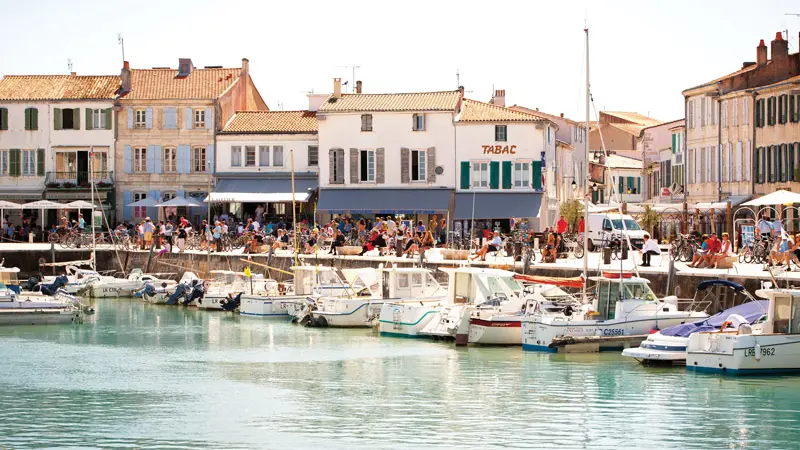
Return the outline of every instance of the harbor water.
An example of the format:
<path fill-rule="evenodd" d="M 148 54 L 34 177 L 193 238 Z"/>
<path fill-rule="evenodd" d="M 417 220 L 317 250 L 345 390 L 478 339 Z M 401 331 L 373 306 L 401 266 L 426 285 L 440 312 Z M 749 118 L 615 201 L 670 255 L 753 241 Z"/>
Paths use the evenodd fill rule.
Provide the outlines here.
<path fill-rule="evenodd" d="M 225 313 L 148 304 L 132 299 L 96 301 L 96 313 L 80 325 L 0 327 L 0 448 L 52 447 L 151 448 L 389 448 L 393 449 L 522 447 L 529 448 L 800 448 L 800 377 L 734 378 L 688 373 L 682 368 L 646 368 L 615 354 L 555 355 L 522 352 L 520 348 L 454 348 L 452 344 L 379 337 L 371 330 L 308 329 L 279 320 L 262 320 Z"/>

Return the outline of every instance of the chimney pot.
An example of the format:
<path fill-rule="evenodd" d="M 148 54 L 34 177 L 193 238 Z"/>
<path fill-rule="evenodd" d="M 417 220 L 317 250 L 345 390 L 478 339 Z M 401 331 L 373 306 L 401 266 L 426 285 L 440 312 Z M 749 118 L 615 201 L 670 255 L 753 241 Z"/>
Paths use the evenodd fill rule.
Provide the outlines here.
<path fill-rule="evenodd" d="M 129 63 L 128 61 L 124 61 L 123 64 L 123 69 L 128 70 L 130 69 Z"/>
<path fill-rule="evenodd" d="M 75 76 L 78 74 L 75 72 L 71 72 L 70 74 L 71 76 Z"/>
<path fill-rule="evenodd" d="M 765 44 L 763 39 L 761 39 L 759 45 L 757 48 L 757 64 L 759 65 L 763 65 L 767 63 L 767 48 Z"/>
<path fill-rule="evenodd" d="M 334 87 L 332 97 L 335 98 L 341 98 L 341 78 L 334 78 Z"/>
<path fill-rule="evenodd" d="M 357 82 L 356 80 L 356 92 L 357 94 L 361 94 L 362 92 L 362 81 L 358 80 Z"/>
<path fill-rule="evenodd" d="M 461 97 L 465 96 L 464 95 L 465 89 L 463 85 L 460 85 L 457 90 L 460 92 Z"/>
<path fill-rule="evenodd" d="M 563 118 L 564 117 L 564 113 L 560 113 L 560 117 Z"/>
<path fill-rule="evenodd" d="M 771 56 L 772 60 L 778 62 L 782 62 L 788 59 L 788 42 L 782 36 L 782 32 L 777 32 L 775 39 L 771 43 Z"/>

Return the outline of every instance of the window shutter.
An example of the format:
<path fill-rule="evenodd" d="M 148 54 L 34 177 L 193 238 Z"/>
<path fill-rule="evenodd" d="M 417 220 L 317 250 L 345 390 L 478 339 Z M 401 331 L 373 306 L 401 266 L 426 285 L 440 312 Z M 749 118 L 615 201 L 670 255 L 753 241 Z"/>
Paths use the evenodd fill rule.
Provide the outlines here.
<path fill-rule="evenodd" d="M 80 130 L 80 108 L 73 108 L 73 129 L 76 130 Z"/>
<path fill-rule="evenodd" d="M 163 110 L 164 129 L 177 129 L 177 109 L 174 107 L 165 107 Z"/>
<path fill-rule="evenodd" d="M 336 175 L 336 155 L 335 157 L 336 149 L 329 149 L 329 161 L 328 168 L 329 172 L 328 183 L 332 185 L 332 184 L 336 184 L 335 173 Z"/>
<path fill-rule="evenodd" d="M 672 153 L 674 154 L 676 153 L 677 143 L 677 136 L 674 132 L 672 135 Z"/>
<path fill-rule="evenodd" d="M 178 145 L 177 150 L 176 169 L 177 173 L 181 173 L 186 174 L 190 173 L 190 145 Z"/>
<path fill-rule="evenodd" d="M 130 107 L 126 110 L 128 110 L 128 129 L 133 129 L 134 127 L 134 111 L 132 107 Z"/>
<path fill-rule="evenodd" d="M 621 194 L 624 192 L 624 177 L 620 177 L 622 176 L 618 177 L 618 193 Z"/>
<path fill-rule="evenodd" d="M 159 145 L 153 145 L 153 159 L 152 157 L 153 164 L 153 169 L 152 173 L 159 174 L 163 172 L 162 167 L 162 147 Z"/>
<path fill-rule="evenodd" d="M 60 108 L 54 108 L 54 113 L 53 117 L 54 121 L 54 130 L 61 130 L 62 128 L 62 113 Z M 26 124 L 26 128 L 27 130 L 27 126 Z"/>
<path fill-rule="evenodd" d="M 534 190 L 542 190 L 542 165 L 541 161 L 532 161 L 532 183 Z"/>
<path fill-rule="evenodd" d="M 774 180 L 774 175 L 773 177 L 774 169 L 773 146 L 768 146 L 767 149 L 766 161 L 767 175 L 767 182 L 772 183 Z"/>
<path fill-rule="evenodd" d="M 795 168 L 795 148 L 794 144 L 788 144 L 787 148 L 788 168 L 788 172 L 787 176 L 789 181 L 797 181 L 794 174 Z"/>
<path fill-rule="evenodd" d="M 124 172 L 129 174 L 132 173 L 133 159 L 133 151 L 131 145 L 124 145 Z"/>
<path fill-rule="evenodd" d="M 401 159 L 401 183 L 406 184 L 410 183 L 410 152 L 408 148 L 402 147 L 400 155 Z"/>
<path fill-rule="evenodd" d="M 460 187 L 462 190 L 466 190 L 470 189 L 470 177 L 471 165 L 469 161 L 461 161 Z"/>
<path fill-rule="evenodd" d="M 14 177 L 20 177 L 20 149 L 9 149 L 9 176 Z"/>
<path fill-rule="evenodd" d="M 436 165 L 436 147 L 428 147 L 427 150 L 426 155 L 427 181 L 430 183 L 435 183 L 436 179 L 436 171 L 435 173 Z"/>
<path fill-rule="evenodd" d="M 186 108 L 185 109 L 185 128 L 190 131 L 193 127 L 193 115 L 192 108 L 188 107 Z"/>
<path fill-rule="evenodd" d="M 755 149 L 754 160 L 754 166 L 756 177 L 755 181 L 759 184 L 761 183 L 761 176 L 760 171 L 761 167 L 760 163 L 760 159 L 761 148 L 757 148 Z"/>
<path fill-rule="evenodd" d="M 641 194 L 641 177 L 636 177 L 637 187 L 637 191 L 636 189 L 637 194 Z"/>
<path fill-rule="evenodd" d="M 8 112 L 7 108 L 0 108 L 0 130 L 8 130 Z"/>
<path fill-rule="evenodd" d="M 93 130 L 93 110 L 89 108 L 85 108 L 85 114 L 86 130 Z"/>
<path fill-rule="evenodd" d="M 511 189 L 512 185 L 512 161 L 502 161 L 502 189 Z"/>
<path fill-rule="evenodd" d="M 131 191 L 123 191 L 123 220 L 132 220 L 132 213 L 133 207 L 127 206 L 132 203 L 131 198 L 132 200 Z"/>
<path fill-rule="evenodd" d="M 104 129 L 109 130 L 113 129 L 112 128 L 112 122 L 113 118 L 112 113 L 112 108 L 108 108 L 104 110 L 103 111 L 103 112 L 105 116 L 105 125 Z"/>
<path fill-rule="evenodd" d="M 340 149 L 336 149 L 336 184 L 344 184 L 345 160 L 345 156 L 344 149 L 338 148 Z"/>
<path fill-rule="evenodd" d="M 146 172 L 150 174 L 155 173 L 154 170 L 155 166 L 154 159 L 155 150 L 154 149 L 154 145 L 147 145 L 146 164 Z"/>
<path fill-rule="evenodd" d="M 44 149 L 37 149 L 36 157 L 37 159 L 37 167 L 36 172 L 37 170 L 37 176 L 44 176 L 45 174 L 45 154 Z"/>
<path fill-rule="evenodd" d="M 207 146 L 206 151 L 206 156 L 208 163 L 208 169 L 212 175 L 215 171 L 215 146 L 212 144 Z"/>
<path fill-rule="evenodd" d="M 376 184 L 385 184 L 385 169 L 384 165 L 385 159 L 385 148 L 377 148 L 375 158 L 376 158 L 375 163 L 376 165 L 375 172 Z"/>
<path fill-rule="evenodd" d="M 38 109 L 36 108 L 31 108 L 31 115 L 30 119 L 31 123 L 31 130 L 38 130 Z"/>
<path fill-rule="evenodd" d="M 500 165 L 498 161 L 491 161 L 490 164 L 490 189 L 499 189 L 500 185 Z"/>
<path fill-rule="evenodd" d="M 214 121 L 212 108 L 209 107 L 205 109 L 205 123 L 206 129 L 211 129 L 213 125 Z"/>
<path fill-rule="evenodd" d="M 158 207 L 146 207 L 147 214 L 152 220 L 156 225 L 158 221 Z M 147 196 L 147 197 L 156 201 L 157 202 L 161 201 L 160 195 L 160 191 L 156 190 L 149 190 Z"/>
<path fill-rule="evenodd" d="M 147 129 L 152 129 L 153 123 L 153 111 L 152 107 L 148 107 L 145 111 L 146 112 L 145 116 L 146 126 Z"/>
<path fill-rule="evenodd" d="M 350 177 L 350 184 L 358 184 L 359 182 L 359 150 L 355 148 L 350 148 L 350 155 L 349 159 L 350 163 L 349 165 Z"/>

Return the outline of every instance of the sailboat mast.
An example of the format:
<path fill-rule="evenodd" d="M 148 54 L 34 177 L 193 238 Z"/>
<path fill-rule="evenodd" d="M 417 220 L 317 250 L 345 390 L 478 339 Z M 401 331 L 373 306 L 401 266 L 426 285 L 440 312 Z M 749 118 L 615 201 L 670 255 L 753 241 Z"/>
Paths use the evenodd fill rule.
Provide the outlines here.
<path fill-rule="evenodd" d="M 584 161 L 582 174 L 584 186 L 584 232 L 583 243 L 584 247 L 583 264 L 584 290 L 584 298 L 586 293 L 586 280 L 588 280 L 588 235 L 590 225 L 589 220 L 589 173 L 588 169 L 589 157 L 590 106 L 589 60 L 589 29 L 585 27 L 586 51 L 586 117 L 584 142 L 585 146 Z"/>
<path fill-rule="evenodd" d="M 94 156 L 93 147 L 90 148 L 89 167 L 89 185 L 91 194 L 90 198 L 91 200 L 92 207 L 90 215 L 91 229 L 92 247 L 92 260 L 93 270 L 97 271 L 96 252 L 96 242 L 94 220 L 94 210 L 95 206 L 94 197 L 93 166 L 93 162 Z"/>

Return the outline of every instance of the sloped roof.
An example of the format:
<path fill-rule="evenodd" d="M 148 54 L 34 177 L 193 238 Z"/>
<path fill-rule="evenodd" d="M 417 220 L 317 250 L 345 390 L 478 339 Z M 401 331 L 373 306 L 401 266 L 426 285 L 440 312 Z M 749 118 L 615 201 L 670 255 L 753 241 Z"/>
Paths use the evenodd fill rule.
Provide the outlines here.
<path fill-rule="evenodd" d="M 178 77 L 178 69 L 131 69 L 131 91 L 122 96 L 123 99 L 132 100 L 185 99 L 216 99 L 237 81 L 241 72 L 242 68 L 214 68 L 204 69 L 194 68 L 189 75 Z"/>
<path fill-rule="evenodd" d="M 689 91 L 699 88 L 708 86 L 741 74 L 755 70 L 759 66 L 756 64 L 752 64 L 748 66 L 723 76 L 707 82 L 688 88 L 681 92 L 684 94 Z M 767 65 L 772 63 L 772 60 L 767 61 Z"/>
<path fill-rule="evenodd" d="M 637 124 L 647 126 L 657 125 L 663 122 L 653 118 L 634 112 L 608 111 L 601 111 L 602 114 L 613 116 L 618 118 L 624 120 Z"/>
<path fill-rule="evenodd" d="M 539 122 L 550 121 L 547 119 L 533 114 L 469 99 L 464 99 L 461 112 L 457 122 Z"/>
<path fill-rule="evenodd" d="M 634 136 L 640 136 L 642 131 L 647 127 L 643 125 L 624 123 L 610 123 L 605 125 L 607 125 L 611 127 L 616 128 Z"/>
<path fill-rule="evenodd" d="M 222 131 L 224 133 L 316 133 L 318 130 L 315 111 L 240 111 L 235 114 Z"/>
<path fill-rule="evenodd" d="M 515 104 L 507 108 L 514 110 L 536 115 L 540 116 L 544 118 L 555 120 L 564 120 L 571 124 L 580 125 L 585 125 L 585 122 L 579 122 L 564 116 L 556 115 L 543 112 L 538 110 Z"/>
<path fill-rule="evenodd" d="M 454 111 L 461 95 L 459 91 L 441 91 L 437 92 L 400 93 L 392 94 L 342 94 L 340 98 L 334 99 L 333 95 L 319 107 L 319 112 L 371 112 L 414 111 Z"/>
<path fill-rule="evenodd" d="M 618 155 L 608 155 L 606 158 L 606 166 L 613 169 L 642 169 L 642 161 L 637 159 L 632 158 Z"/>
<path fill-rule="evenodd" d="M 20 101 L 43 100 L 104 100 L 113 99 L 120 85 L 120 80 L 118 76 L 88 76 L 66 75 L 24 75 L 18 76 L 6 75 L 0 81 L 0 100 L 16 100 Z"/>

